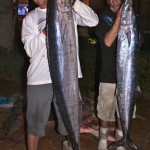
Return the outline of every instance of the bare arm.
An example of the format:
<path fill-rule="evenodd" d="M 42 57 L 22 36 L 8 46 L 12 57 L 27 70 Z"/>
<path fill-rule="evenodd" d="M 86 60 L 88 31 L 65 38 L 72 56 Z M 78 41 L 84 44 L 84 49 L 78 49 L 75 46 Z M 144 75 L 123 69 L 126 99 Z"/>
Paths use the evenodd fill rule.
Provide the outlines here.
<path fill-rule="evenodd" d="M 73 10 L 75 18 L 74 18 L 76 23 L 79 25 L 83 26 L 87 26 L 92 27 L 97 25 L 99 21 L 97 14 L 91 9 L 93 8 L 90 8 L 90 7 L 86 5 L 82 2 L 80 0 L 76 0 L 73 6 Z"/>
<path fill-rule="evenodd" d="M 116 20 L 115 21 L 112 27 L 105 35 L 105 37 L 104 42 L 107 47 L 110 47 L 112 45 L 116 38 L 117 37 L 120 24 L 121 16 L 122 8 L 123 4 L 117 12 Z"/>

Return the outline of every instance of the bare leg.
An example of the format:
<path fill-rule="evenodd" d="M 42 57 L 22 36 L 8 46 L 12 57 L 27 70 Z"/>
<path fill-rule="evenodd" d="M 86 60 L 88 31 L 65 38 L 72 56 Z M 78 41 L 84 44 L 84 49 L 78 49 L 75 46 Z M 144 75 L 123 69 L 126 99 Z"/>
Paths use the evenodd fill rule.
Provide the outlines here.
<path fill-rule="evenodd" d="M 98 145 L 98 150 L 106 150 L 107 148 L 107 142 L 108 130 L 108 126 L 109 122 L 107 121 L 105 121 L 101 120 L 100 134 L 100 139 Z"/>
<path fill-rule="evenodd" d="M 67 136 L 68 144 L 68 146 L 72 147 L 71 142 L 69 138 L 69 136 Z"/>
<path fill-rule="evenodd" d="M 108 132 L 108 127 L 109 123 L 110 122 L 106 121 L 101 120 L 100 134 L 100 140 L 103 139 L 103 140 L 107 140 Z"/>
<path fill-rule="evenodd" d="M 120 118 L 117 118 L 117 129 L 121 131 L 122 131 L 122 126 Z"/>
<path fill-rule="evenodd" d="M 117 142 L 119 140 L 123 137 L 122 126 L 120 118 L 117 118 L 117 126 L 115 136 Z"/>
<path fill-rule="evenodd" d="M 73 150 L 71 143 L 68 136 L 66 136 L 66 139 L 68 140 L 63 141 L 63 143 L 62 150 Z"/>
<path fill-rule="evenodd" d="M 27 141 L 28 145 L 27 143 L 28 147 L 28 150 L 37 150 L 38 145 L 39 137 L 29 134 L 27 136 Z"/>
<path fill-rule="evenodd" d="M 117 118 L 117 127 L 115 135 L 116 142 L 117 141 L 123 138 L 122 126 L 120 118 Z M 125 150 L 125 148 L 121 146 L 122 147 L 117 147 L 117 150 Z"/>
<path fill-rule="evenodd" d="M 108 128 L 108 126 L 109 122 L 107 121 L 105 121 L 101 120 L 101 127 L 104 128 Z"/>

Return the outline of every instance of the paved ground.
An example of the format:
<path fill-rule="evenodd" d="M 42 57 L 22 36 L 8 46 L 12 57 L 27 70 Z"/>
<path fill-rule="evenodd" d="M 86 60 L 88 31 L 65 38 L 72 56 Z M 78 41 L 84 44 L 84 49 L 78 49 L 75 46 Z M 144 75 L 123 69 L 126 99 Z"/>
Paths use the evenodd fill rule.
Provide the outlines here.
<path fill-rule="evenodd" d="M 150 150 L 150 93 L 142 93 L 139 97 L 137 101 L 137 118 L 133 120 L 132 124 L 131 137 L 131 138 L 138 147 L 139 145 L 139 150 Z M 47 135 L 44 137 L 40 139 L 39 148 L 39 150 L 60 150 L 61 148 L 61 142 L 66 139 L 65 138 L 65 137 L 60 135 L 55 131 L 54 126 L 54 121 L 50 121 L 47 127 L 46 126 Z M 0 150 L 26 150 L 25 133 L 25 129 L 23 121 L 21 121 L 21 127 L 15 132 L 9 136 L 12 138 L 8 138 L 1 140 L 0 141 Z M 91 133 L 81 133 L 81 150 L 97 150 L 97 148 L 98 140 L 93 137 Z M 3 96 L 9 96 L 19 91 L 19 87 L 18 83 L 13 82 L 9 82 L 1 80 L 0 81 L 0 95 Z M 10 114 L 10 109 L 4 109 L 0 108 L 0 128 L 1 126 L 0 133 L 0 138 L 2 138 L 4 134 L 4 131 L 2 127 L 3 123 L 7 120 L 11 113 Z M 89 104 L 87 103 L 86 102 L 83 108 L 83 114 L 84 118 L 88 117 L 91 113 Z M 95 122 L 87 123 L 90 127 L 94 128 L 95 126 L 96 128 Z M 97 124 L 98 126 L 98 119 L 94 118 Z M 115 124 L 111 124 L 112 127 Z M 113 136 L 113 131 L 111 135 Z M 19 119 L 22 120 L 22 117 Z"/>

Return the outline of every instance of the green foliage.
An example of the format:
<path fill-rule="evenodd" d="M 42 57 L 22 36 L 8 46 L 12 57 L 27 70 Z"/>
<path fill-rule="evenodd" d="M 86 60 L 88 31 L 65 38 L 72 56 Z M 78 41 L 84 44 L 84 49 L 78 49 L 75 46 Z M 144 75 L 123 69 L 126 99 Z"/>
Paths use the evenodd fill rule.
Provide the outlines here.
<path fill-rule="evenodd" d="M 84 93 L 89 93 L 89 91 L 93 91 L 94 90 L 95 70 L 96 54 L 96 43 L 95 39 L 94 39 L 87 37 L 79 37 L 79 51 L 80 57 L 79 55 L 81 67 L 83 76 L 83 78 L 79 80 L 80 88 L 83 94 Z"/>
<path fill-rule="evenodd" d="M 6 49 L 4 49 L 0 47 L 0 79 L 15 80 L 20 80 L 21 76 L 21 72 L 23 64 L 23 59 L 21 55 L 16 55 L 13 51 L 9 51 Z"/>
<path fill-rule="evenodd" d="M 150 42 L 150 34 L 145 34 L 144 37 L 144 42 L 141 48 L 140 55 L 140 78 L 139 78 L 141 90 L 144 91 L 150 91 L 150 46 L 149 48 Z"/>
<path fill-rule="evenodd" d="M 5 48 L 0 46 L 0 55 L 8 55 L 10 51 L 9 50 Z"/>
<path fill-rule="evenodd" d="M 97 46 L 98 46 L 97 42 L 95 38 L 87 37 L 79 37 L 79 55 L 83 77 L 83 78 L 79 80 L 80 88 L 82 93 L 88 94 L 91 92 L 95 91 L 95 77 L 100 75 L 99 74 L 97 72 L 95 76 L 96 66 L 96 58 L 98 54 L 97 53 Z M 26 76 L 26 72 L 28 64 L 29 63 L 25 63 L 29 60 L 27 58 L 20 54 L 15 52 L 16 51 L 8 51 L 8 50 L 1 47 L 0 48 L 0 79 L 16 80 L 20 80 L 22 78 L 22 74 L 24 74 L 24 79 Z M 139 82 L 142 92 L 146 91 L 150 91 L 150 50 L 149 46 L 150 38 L 150 34 L 145 34 L 144 37 L 144 42 L 141 48 L 140 55 L 140 78 Z M 24 71 L 22 70 L 25 69 Z"/>
<path fill-rule="evenodd" d="M 147 34 L 144 34 L 144 38 L 143 43 L 141 47 L 141 51 L 149 52 L 150 50 L 149 45 L 150 47 L 150 34 L 149 33 L 145 33 Z"/>

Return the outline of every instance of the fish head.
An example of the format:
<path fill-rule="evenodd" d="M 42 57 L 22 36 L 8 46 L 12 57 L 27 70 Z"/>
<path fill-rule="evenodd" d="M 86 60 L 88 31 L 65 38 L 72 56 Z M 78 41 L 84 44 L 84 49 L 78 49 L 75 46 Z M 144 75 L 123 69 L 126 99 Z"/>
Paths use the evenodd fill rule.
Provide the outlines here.
<path fill-rule="evenodd" d="M 122 12 L 121 23 L 122 25 L 127 26 L 133 24 L 133 23 L 135 20 L 135 14 L 133 8 L 133 4 L 132 0 L 125 0 Z"/>

